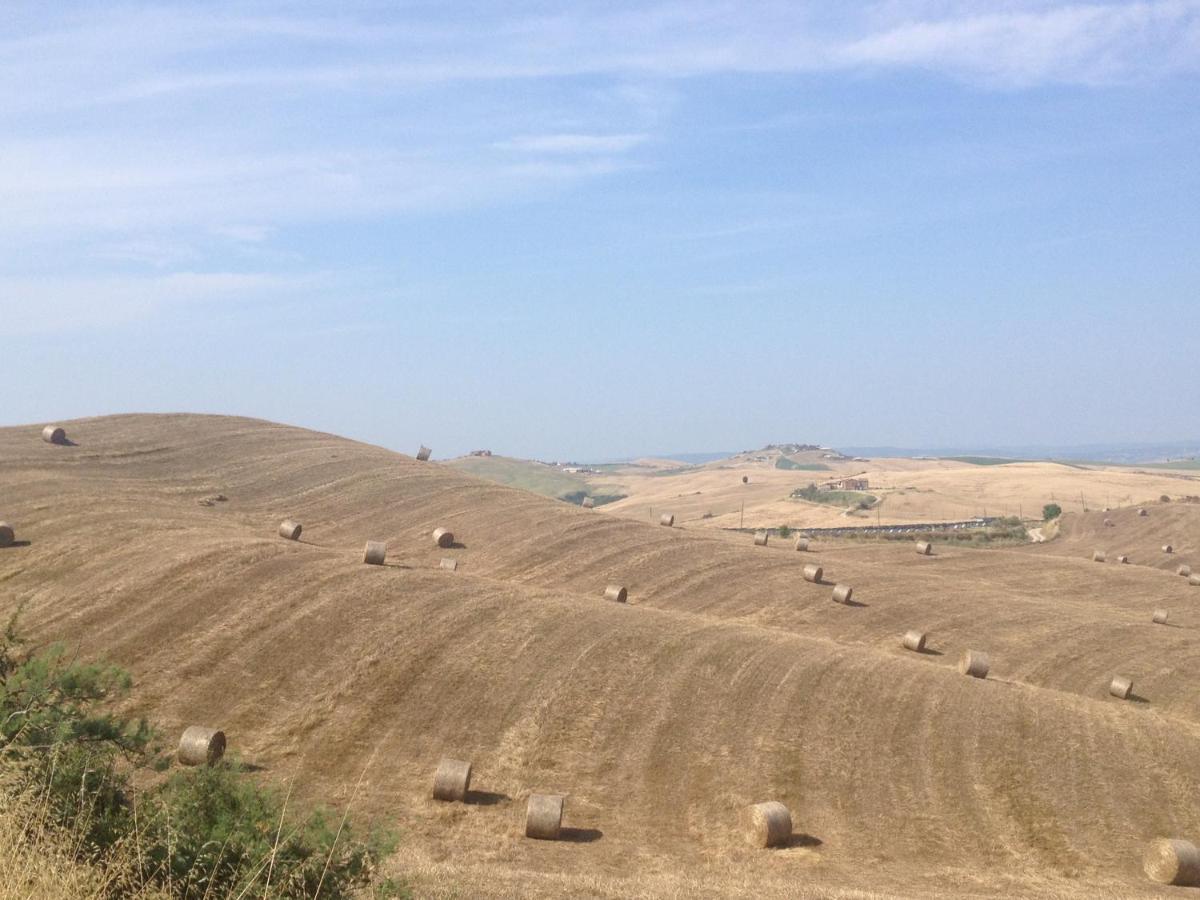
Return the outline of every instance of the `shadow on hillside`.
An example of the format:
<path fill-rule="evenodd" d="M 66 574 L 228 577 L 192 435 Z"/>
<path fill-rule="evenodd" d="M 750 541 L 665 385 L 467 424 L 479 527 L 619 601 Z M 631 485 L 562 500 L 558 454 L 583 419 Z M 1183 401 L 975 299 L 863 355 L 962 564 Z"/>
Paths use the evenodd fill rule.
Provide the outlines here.
<path fill-rule="evenodd" d="M 28 540 L 16 540 L 4 547 L 0 547 L 0 549 L 4 549 L 24 547 L 30 546 L 31 542 Z"/>
<path fill-rule="evenodd" d="M 512 798 L 507 794 L 496 792 L 469 790 L 464 798 L 464 802 L 469 805 L 492 806 L 511 802 Z"/>
<path fill-rule="evenodd" d="M 466 545 L 459 541 L 455 541 L 450 544 L 449 549 L 466 549 Z"/>
<path fill-rule="evenodd" d="M 591 843 L 600 840 L 603 836 L 602 830 L 591 828 L 583 828 L 563 827 L 560 831 L 560 840 L 564 842 L 577 843 Z"/>
<path fill-rule="evenodd" d="M 1126 699 L 1130 702 L 1147 705 L 1150 703 L 1149 699 L 1136 693 L 1131 692 Z"/>
<path fill-rule="evenodd" d="M 811 835 L 799 833 L 793 833 L 784 846 L 787 848 L 797 848 L 818 847 L 823 845 L 823 841 L 818 837 Z"/>
<path fill-rule="evenodd" d="M 922 655 L 937 656 L 942 656 L 944 655 L 943 651 L 940 651 L 929 647 L 925 647 L 917 652 Z"/>
<path fill-rule="evenodd" d="M 848 607 L 863 608 L 869 608 L 869 604 L 864 603 L 854 599 L 852 597 L 841 604 Z"/>

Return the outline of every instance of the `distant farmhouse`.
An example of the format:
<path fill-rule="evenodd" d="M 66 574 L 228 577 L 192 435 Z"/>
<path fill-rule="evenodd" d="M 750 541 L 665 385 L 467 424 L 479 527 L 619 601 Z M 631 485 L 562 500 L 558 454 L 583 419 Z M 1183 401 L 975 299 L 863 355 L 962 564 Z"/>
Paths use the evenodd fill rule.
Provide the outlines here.
<path fill-rule="evenodd" d="M 869 486 L 868 478 L 847 477 L 847 478 L 829 482 L 821 485 L 820 489 L 824 491 L 866 491 Z"/>

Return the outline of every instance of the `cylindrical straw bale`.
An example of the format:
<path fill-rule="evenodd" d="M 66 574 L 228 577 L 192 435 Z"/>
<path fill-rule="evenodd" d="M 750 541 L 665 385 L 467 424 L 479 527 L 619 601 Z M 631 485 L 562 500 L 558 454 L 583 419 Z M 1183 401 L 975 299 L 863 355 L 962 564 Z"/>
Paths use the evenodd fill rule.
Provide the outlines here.
<path fill-rule="evenodd" d="M 1097 550 L 1093 552 L 1092 560 L 1098 562 L 1105 562 L 1106 557 L 1103 551 Z"/>
<path fill-rule="evenodd" d="M 193 766 L 198 765 L 214 765 L 223 755 L 226 748 L 226 737 L 223 731 L 200 726 L 190 726 L 183 732 L 178 749 L 178 760 L 181 764 Z"/>
<path fill-rule="evenodd" d="M 743 475 L 745 476 L 742 476 L 742 482 L 743 484 L 747 484 L 749 480 L 748 476 Z"/>
<path fill-rule="evenodd" d="M 1165 624 L 1168 622 L 1169 614 L 1167 610 L 1160 609 L 1156 609 L 1153 614 L 1152 622 L 1156 624 Z"/>
<path fill-rule="evenodd" d="M 1189 577 L 1189 585 L 1196 586 L 1200 586 L 1200 574 L 1194 574 Z"/>
<path fill-rule="evenodd" d="M 961 673 L 978 678 L 986 678 L 990 667 L 990 662 L 986 653 L 972 650 L 966 650 L 961 654 L 958 666 Z"/>
<path fill-rule="evenodd" d="M 751 805 L 746 812 L 746 832 L 749 842 L 756 847 L 763 848 L 782 846 L 788 843 L 792 835 L 792 821 L 790 812 L 784 804 L 775 800 Z"/>
<path fill-rule="evenodd" d="M 448 557 L 446 558 L 442 558 L 440 562 L 440 568 L 445 570 L 456 571 L 458 564 L 457 559 Z"/>
<path fill-rule="evenodd" d="M 416 459 L 419 461 L 429 461 L 431 454 L 431 449 L 422 445 L 421 445 L 417 454 Z"/>
<path fill-rule="evenodd" d="M 454 542 L 454 534 L 444 527 L 439 527 L 432 532 L 432 536 L 436 546 L 443 548 L 449 548 Z"/>
<path fill-rule="evenodd" d="M 1195 845 L 1186 840 L 1160 838 L 1150 843 L 1143 854 L 1143 870 L 1151 880 L 1164 884 L 1183 886 L 1200 886 L 1200 852 Z"/>
<path fill-rule="evenodd" d="M 605 599 L 613 602 L 624 603 L 627 601 L 627 589 L 623 586 L 611 584 L 606 587 L 604 594 Z"/>
<path fill-rule="evenodd" d="M 1120 564 L 1129 564 L 1129 557 L 1126 555 L 1121 555 L 1117 557 L 1117 562 Z"/>
<path fill-rule="evenodd" d="M 1111 519 L 1105 518 L 1103 521 L 1103 525 L 1106 527 L 1113 527 L 1114 525 Z"/>
<path fill-rule="evenodd" d="M 809 548 L 809 538 L 804 536 L 796 538 L 795 547 L 795 551 L 807 551 Z"/>
<path fill-rule="evenodd" d="M 659 524 L 663 526 L 669 527 L 673 526 L 674 520 L 674 515 L 669 513 L 663 513 L 660 517 Z"/>
<path fill-rule="evenodd" d="M 66 440 L 65 430 L 60 427 L 52 425 L 46 425 L 42 432 L 42 437 L 45 442 L 56 444 L 63 444 Z"/>
<path fill-rule="evenodd" d="M 459 802 L 464 801 L 469 790 L 472 766 L 470 762 L 447 758 L 443 758 L 440 762 L 436 771 L 432 797 L 437 800 L 451 802 Z"/>
<path fill-rule="evenodd" d="M 278 530 L 280 536 L 286 539 L 295 541 L 299 540 L 302 530 L 302 525 L 291 520 L 285 520 L 280 525 Z"/>
<path fill-rule="evenodd" d="M 1139 508 L 1137 513 L 1139 517 L 1144 517 L 1148 516 L 1148 511 L 1144 508 Z"/>
<path fill-rule="evenodd" d="M 803 571 L 803 576 L 805 580 L 814 583 L 821 583 L 823 575 L 823 568 L 814 564 L 809 564 L 804 566 Z"/>
<path fill-rule="evenodd" d="M 363 563 L 373 565 L 383 565 L 384 563 L 387 551 L 387 543 L 378 541 L 368 541 L 365 546 Z"/>
<path fill-rule="evenodd" d="M 916 544 L 916 552 L 920 555 L 932 555 L 932 543 L 927 541 L 918 541 Z"/>
<path fill-rule="evenodd" d="M 581 503 L 582 507 L 588 509 L 592 509 L 595 505 L 595 501 L 593 497 L 587 496 L 589 497 L 584 497 Z"/>
<path fill-rule="evenodd" d="M 910 630 L 904 634 L 902 641 L 903 647 L 914 652 L 921 652 L 924 650 L 927 637 L 925 633 L 917 630 Z"/>
<path fill-rule="evenodd" d="M 851 586 L 843 584 L 836 584 L 831 595 L 834 602 L 845 604 L 850 602 L 854 590 Z"/>
<path fill-rule="evenodd" d="M 15 540 L 15 533 L 12 526 L 5 522 L 0 522 L 0 547 L 7 547 L 13 544 Z"/>
<path fill-rule="evenodd" d="M 557 840 L 560 836 L 565 799 L 564 795 L 531 794 L 528 801 L 526 819 L 526 837 L 544 840 Z"/>
<path fill-rule="evenodd" d="M 1187 565 L 1180 565 L 1177 570 L 1177 574 L 1183 577 L 1190 577 L 1192 573 L 1191 567 Z"/>
<path fill-rule="evenodd" d="M 1175 551 L 1171 544 L 1167 544 L 1162 546 L 1162 551 L 1167 554 L 1171 554 Z"/>
<path fill-rule="evenodd" d="M 763 530 L 755 533 L 754 538 L 754 544 L 757 546 L 767 546 L 769 538 L 769 532 Z"/>
<path fill-rule="evenodd" d="M 1109 694 L 1120 699 L 1128 699 L 1132 691 L 1133 684 L 1131 679 L 1118 675 L 1112 678 L 1109 688 Z"/>

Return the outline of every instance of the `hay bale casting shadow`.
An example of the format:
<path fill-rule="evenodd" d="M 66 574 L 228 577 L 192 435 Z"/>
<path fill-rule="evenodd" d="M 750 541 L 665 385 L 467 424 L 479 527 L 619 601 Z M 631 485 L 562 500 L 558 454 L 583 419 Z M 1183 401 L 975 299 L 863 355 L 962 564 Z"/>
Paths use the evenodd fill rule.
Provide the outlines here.
<path fill-rule="evenodd" d="M 1200 852 L 1195 845 L 1186 840 L 1161 838 L 1152 842 L 1146 849 L 1143 856 L 1143 870 L 1150 879 L 1159 883 L 1182 886 L 1200 886 Z"/>
<path fill-rule="evenodd" d="M 961 654 L 958 666 L 960 673 L 976 678 L 985 679 L 990 668 L 990 661 L 986 653 L 972 650 L 966 650 Z"/>
<path fill-rule="evenodd" d="M 805 536 L 801 536 L 796 539 L 795 544 L 795 551 L 808 551 L 810 542 L 809 538 Z"/>
<path fill-rule="evenodd" d="M 448 529 L 443 527 L 439 527 L 432 532 L 433 540 L 436 546 L 443 549 L 451 547 L 454 543 L 454 534 Z"/>
<path fill-rule="evenodd" d="M 916 544 L 916 552 L 920 555 L 929 556 L 933 554 L 933 546 L 931 542 L 925 541 L 918 541 Z"/>
<path fill-rule="evenodd" d="M 755 533 L 754 538 L 754 544 L 757 546 L 767 546 L 769 539 L 769 532 L 763 530 Z"/>
<path fill-rule="evenodd" d="M 1102 563 L 1106 561 L 1106 556 L 1104 552 L 1098 550 L 1093 552 L 1092 557 L 1093 561 Z"/>
<path fill-rule="evenodd" d="M 369 541 L 365 545 L 363 561 L 365 564 L 383 566 L 385 561 L 387 550 L 387 542 Z"/>
<path fill-rule="evenodd" d="M 181 764 L 190 766 L 205 765 L 212 765 L 220 760 L 226 750 L 226 737 L 223 731 L 200 726 L 189 726 L 184 732 L 180 740 L 177 755 L 178 760 Z"/>
<path fill-rule="evenodd" d="M 627 603 L 627 590 L 624 586 L 616 585 L 608 585 L 603 593 L 606 600 L 619 603 Z"/>
<path fill-rule="evenodd" d="M 823 579 L 823 568 L 814 564 L 806 564 L 803 569 L 803 579 L 809 582 L 820 584 Z"/>
<path fill-rule="evenodd" d="M 565 799 L 565 795 L 531 794 L 527 804 L 525 836 L 530 838 L 542 840 L 558 840 L 561 835 Z"/>
<path fill-rule="evenodd" d="M 1152 622 L 1156 624 L 1167 624 L 1169 616 L 1168 610 L 1156 609 L 1153 614 Z"/>
<path fill-rule="evenodd" d="M 448 758 L 443 758 L 440 762 L 436 771 L 433 789 L 433 798 L 440 801 L 449 802 L 461 802 L 465 800 L 469 791 L 472 767 L 470 762 Z"/>
<path fill-rule="evenodd" d="M 67 439 L 65 431 L 62 427 L 51 425 L 46 425 L 42 432 L 42 440 L 48 443 L 59 445 L 67 445 Z"/>
<path fill-rule="evenodd" d="M 0 522 L 0 547 L 8 547 L 14 544 L 15 540 L 15 532 L 12 526 L 5 522 Z"/>
<path fill-rule="evenodd" d="M 902 646 L 911 651 L 919 653 L 924 652 L 927 638 L 926 633 L 916 630 L 911 630 L 906 632 L 902 639 Z"/>
<path fill-rule="evenodd" d="M 279 526 L 278 532 L 280 536 L 286 539 L 294 541 L 299 541 L 302 530 L 302 525 L 291 520 L 285 520 Z"/>
<path fill-rule="evenodd" d="M 1131 679 L 1118 675 L 1112 678 L 1109 687 L 1109 694 L 1122 700 L 1129 699 L 1132 693 L 1133 683 Z"/>
<path fill-rule="evenodd" d="M 768 801 L 750 806 L 744 816 L 746 838 L 755 847 L 764 848 L 785 846 L 792 838 L 792 820 L 790 812 L 784 804 L 776 801 Z"/>
<path fill-rule="evenodd" d="M 664 513 L 660 516 L 659 525 L 667 527 L 672 527 L 674 523 L 674 514 Z"/>

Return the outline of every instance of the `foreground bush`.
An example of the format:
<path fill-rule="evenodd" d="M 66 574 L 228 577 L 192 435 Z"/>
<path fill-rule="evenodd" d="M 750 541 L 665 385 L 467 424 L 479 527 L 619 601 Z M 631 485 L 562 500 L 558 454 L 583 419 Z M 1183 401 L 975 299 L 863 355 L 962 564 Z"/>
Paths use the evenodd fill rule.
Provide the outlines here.
<path fill-rule="evenodd" d="M 188 900 L 227 897 L 342 897 L 370 882 L 383 855 L 393 848 L 389 837 L 377 831 L 358 839 L 344 817 L 320 809 L 298 816 L 290 813 L 286 799 L 230 764 L 180 771 L 165 779 L 154 775 L 170 762 L 154 747 L 152 731 L 144 721 L 128 721 L 108 712 L 108 704 L 130 690 L 130 676 L 116 667 L 78 662 L 57 645 L 35 651 L 26 649 L 16 630 L 15 615 L 0 636 L 0 803 L 5 811 L 0 834 L 10 845 L 0 845 L 0 861 L 16 872 L 40 859 L 56 861 L 47 871 L 26 872 L 29 886 L 57 871 L 81 879 L 81 888 L 58 896 L 129 897 L 153 893 Z M 136 791 L 132 786 L 135 774 L 153 786 Z M 388 882 L 390 896 L 404 896 L 402 890 Z M 52 881 L 45 896 L 54 896 Z M 78 873 L 71 866 L 88 864 Z"/>

